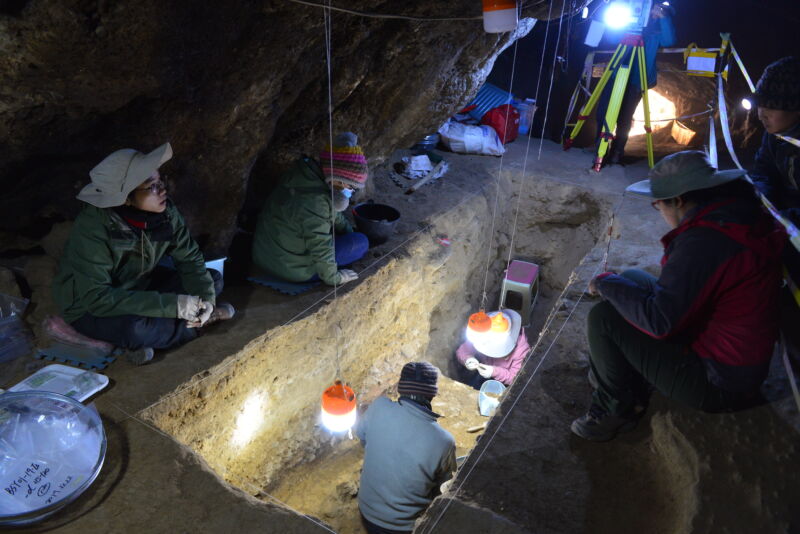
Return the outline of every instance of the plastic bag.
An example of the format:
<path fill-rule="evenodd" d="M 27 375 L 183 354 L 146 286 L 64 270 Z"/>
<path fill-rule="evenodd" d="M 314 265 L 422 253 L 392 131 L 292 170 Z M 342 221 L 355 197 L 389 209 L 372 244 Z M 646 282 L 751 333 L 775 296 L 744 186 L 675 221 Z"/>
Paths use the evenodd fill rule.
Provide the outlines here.
<path fill-rule="evenodd" d="M 496 107 L 486 113 L 481 119 L 481 123 L 492 127 L 496 132 L 503 144 L 514 141 L 518 137 L 520 122 L 520 113 L 512 106 L 508 104 Z"/>
<path fill-rule="evenodd" d="M 440 128 L 439 132 L 442 141 L 447 148 L 454 152 L 468 154 L 477 154 L 498 156 L 504 153 L 505 149 L 494 129 L 489 126 L 484 125 L 480 126 L 471 126 L 451 121 L 449 121 Z"/>

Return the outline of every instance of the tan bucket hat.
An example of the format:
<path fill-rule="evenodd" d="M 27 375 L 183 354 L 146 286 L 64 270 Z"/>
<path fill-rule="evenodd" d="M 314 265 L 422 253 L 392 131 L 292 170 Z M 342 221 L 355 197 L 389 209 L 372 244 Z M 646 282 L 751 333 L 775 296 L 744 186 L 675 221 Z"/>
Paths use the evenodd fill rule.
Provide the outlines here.
<path fill-rule="evenodd" d="M 118 150 L 109 155 L 90 171 L 91 182 L 80 191 L 76 198 L 99 208 L 105 208 L 119 206 L 124 204 L 130 192 L 134 190 L 158 169 L 162 164 L 171 159 L 173 152 L 170 144 L 166 143 L 147 154 L 131 149 L 124 149 Z"/>
<path fill-rule="evenodd" d="M 701 151 L 683 151 L 666 156 L 649 171 L 649 179 L 640 181 L 628 186 L 626 191 L 639 195 L 646 196 L 661 200 L 677 197 L 687 192 L 715 187 L 743 177 L 747 171 L 738 169 L 719 171 L 714 167 L 705 153 Z"/>

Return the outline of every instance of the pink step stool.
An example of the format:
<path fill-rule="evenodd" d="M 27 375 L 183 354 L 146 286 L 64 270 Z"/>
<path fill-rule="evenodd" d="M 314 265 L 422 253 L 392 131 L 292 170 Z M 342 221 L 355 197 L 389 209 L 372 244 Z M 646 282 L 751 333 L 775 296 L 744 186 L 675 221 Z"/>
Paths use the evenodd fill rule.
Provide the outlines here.
<path fill-rule="evenodd" d="M 529 326 L 531 313 L 537 299 L 539 290 L 539 265 L 519 260 L 513 260 L 508 267 L 501 289 L 500 302 L 500 308 L 510 308 L 521 314 L 523 326 Z"/>

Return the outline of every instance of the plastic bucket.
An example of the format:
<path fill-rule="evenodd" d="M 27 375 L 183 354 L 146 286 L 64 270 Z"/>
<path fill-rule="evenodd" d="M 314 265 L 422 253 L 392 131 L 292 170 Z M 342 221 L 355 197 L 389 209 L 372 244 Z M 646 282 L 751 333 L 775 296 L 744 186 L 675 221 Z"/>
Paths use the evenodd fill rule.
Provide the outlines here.
<path fill-rule="evenodd" d="M 482 416 L 492 416 L 500 402 L 502 395 L 506 388 L 502 383 L 496 380 L 487 380 L 481 386 L 478 397 L 479 410 Z"/>
<path fill-rule="evenodd" d="M 393 233 L 396 225 L 400 218 L 400 212 L 391 206 L 375 203 L 362 203 L 355 206 L 352 211 L 358 230 L 365 234 L 368 238 L 371 245 L 377 245 L 386 242 Z"/>

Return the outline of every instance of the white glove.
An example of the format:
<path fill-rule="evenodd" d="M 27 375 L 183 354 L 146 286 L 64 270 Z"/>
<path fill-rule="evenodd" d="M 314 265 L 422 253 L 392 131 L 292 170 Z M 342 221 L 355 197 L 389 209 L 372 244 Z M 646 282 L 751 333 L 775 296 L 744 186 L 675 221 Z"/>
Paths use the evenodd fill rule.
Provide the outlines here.
<path fill-rule="evenodd" d="M 340 278 L 340 285 L 358 279 L 358 275 L 355 271 L 348 269 L 343 269 L 338 271 Z"/>
<path fill-rule="evenodd" d="M 468 370 L 472 371 L 478 368 L 479 364 L 479 362 L 476 358 L 472 357 L 470 357 L 465 360 L 464 365 Z"/>
<path fill-rule="evenodd" d="M 195 322 L 191 322 L 186 326 L 191 328 L 204 326 L 211 316 L 214 309 L 214 305 L 209 302 L 202 301 L 200 314 L 199 313 Z"/>
<path fill-rule="evenodd" d="M 479 364 L 477 368 L 478 373 L 483 377 L 488 379 L 492 377 L 494 366 L 482 364 Z"/>
<path fill-rule="evenodd" d="M 177 318 L 186 320 L 191 323 L 196 322 L 200 313 L 203 302 L 200 297 L 189 295 L 177 295 Z"/>

